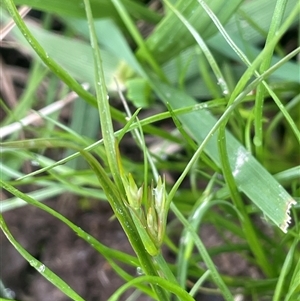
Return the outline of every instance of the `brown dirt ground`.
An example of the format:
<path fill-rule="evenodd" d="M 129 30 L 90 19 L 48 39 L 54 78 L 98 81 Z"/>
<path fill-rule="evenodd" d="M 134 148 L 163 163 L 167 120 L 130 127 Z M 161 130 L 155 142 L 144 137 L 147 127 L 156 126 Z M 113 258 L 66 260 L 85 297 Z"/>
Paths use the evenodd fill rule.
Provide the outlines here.
<path fill-rule="evenodd" d="M 124 283 L 116 274 L 102 256 L 61 222 L 37 208 L 31 206 L 27 206 L 5 213 L 4 217 L 14 237 L 24 248 L 58 275 L 86 300 L 105 301 L 120 286 Z M 40 300 L 45 301 L 65 301 L 70 300 L 45 279 L 22 258 L 1 231 L 0 235 L 1 251 L 0 263 L 1 277 L 6 286 L 14 292 L 16 299 L 26 301 Z M 106 202 L 95 202 L 90 211 L 78 209 L 77 202 L 70 196 L 63 196 L 56 200 L 47 201 L 47 205 L 62 213 L 69 219 L 106 245 L 132 254 L 133 252 L 120 226 L 116 220 L 109 220 L 112 215 L 112 211 Z M 133 275 L 137 274 L 134 268 L 126 268 Z"/>
<path fill-rule="evenodd" d="M 29 252 L 57 274 L 65 281 L 80 295 L 86 300 L 93 301 L 106 301 L 113 292 L 124 283 L 102 256 L 61 222 L 37 208 L 30 206 L 26 206 L 5 213 L 4 217 L 11 232 L 17 241 Z M 1 232 L 0 237 L 0 274 L 5 286 L 13 292 L 16 300 L 29 301 L 66 301 L 71 300 L 45 279 L 22 258 Z M 75 198 L 70 195 L 62 195 L 61 197 L 46 202 L 46 204 L 64 215 L 70 220 L 104 244 L 112 248 L 134 254 L 117 220 L 109 220 L 112 216 L 112 211 L 107 203 L 98 201 L 92 201 L 92 206 L 88 209 L 82 209 Z M 243 259 L 235 254 L 223 254 L 214 258 L 214 260 L 221 272 L 233 275 L 244 275 L 249 274 L 249 267 Z M 221 244 L 222 240 L 211 225 L 203 225 L 200 235 L 207 246 L 216 246 Z M 222 301 L 223 297 L 199 295 L 196 300 L 207 301 Z M 127 266 L 125 269 L 133 276 L 138 275 L 135 269 Z M 137 300 L 146 301 L 151 300 L 145 296 L 140 296 Z M 170 261 L 175 261 L 167 252 L 165 258 Z M 130 292 L 119 299 L 126 300 Z M 252 271 L 252 276 L 257 277 L 257 271 Z"/>

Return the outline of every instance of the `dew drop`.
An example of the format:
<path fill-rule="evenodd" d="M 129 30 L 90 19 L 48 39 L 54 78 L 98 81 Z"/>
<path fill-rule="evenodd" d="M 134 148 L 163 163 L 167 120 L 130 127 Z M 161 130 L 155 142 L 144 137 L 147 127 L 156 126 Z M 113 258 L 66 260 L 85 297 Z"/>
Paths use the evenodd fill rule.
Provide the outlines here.
<path fill-rule="evenodd" d="M 235 295 L 235 296 L 234 300 L 237 301 L 244 301 L 244 299 L 243 295 L 239 294 Z"/>
<path fill-rule="evenodd" d="M 224 80 L 222 79 L 224 78 L 219 78 L 217 84 L 221 86 L 225 84 Z"/>
<path fill-rule="evenodd" d="M 228 95 L 229 93 L 230 92 L 226 89 L 225 89 L 222 91 L 223 95 Z"/>
<path fill-rule="evenodd" d="M 39 266 L 38 266 L 37 270 L 41 273 L 43 273 L 45 270 L 45 265 L 43 264 Z"/>
<path fill-rule="evenodd" d="M 139 275 L 140 276 L 145 274 L 142 268 L 141 267 L 137 267 L 136 270 L 137 275 Z"/>
<path fill-rule="evenodd" d="M 217 83 L 221 88 L 223 95 L 228 95 L 229 91 L 227 85 L 227 84 L 223 78 L 219 78 Z"/>

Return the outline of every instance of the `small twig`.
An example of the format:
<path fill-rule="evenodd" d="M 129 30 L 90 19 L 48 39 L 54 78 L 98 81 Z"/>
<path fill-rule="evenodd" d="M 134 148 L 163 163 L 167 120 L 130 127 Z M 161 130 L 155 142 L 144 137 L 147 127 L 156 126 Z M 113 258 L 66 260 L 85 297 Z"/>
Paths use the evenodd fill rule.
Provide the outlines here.
<path fill-rule="evenodd" d="M 51 114 L 61 109 L 68 104 L 78 97 L 78 96 L 75 92 L 71 92 L 64 98 L 55 102 L 44 108 L 38 111 L 33 111 L 32 109 L 32 113 L 19 121 L 11 124 L 4 127 L 0 128 L 0 139 L 2 139 L 7 136 L 23 128 L 24 127 L 34 123 L 42 120 L 43 116 L 46 116 Z M 84 89 L 88 89 L 88 84 L 83 84 Z"/>
<path fill-rule="evenodd" d="M 0 41 L 2 41 L 13 28 L 15 26 L 15 22 L 12 20 L 11 20 L 2 28 L 0 28 Z M 27 6 L 23 6 L 19 9 L 19 13 L 22 18 L 24 18 L 28 13 L 31 9 L 31 8 Z"/>

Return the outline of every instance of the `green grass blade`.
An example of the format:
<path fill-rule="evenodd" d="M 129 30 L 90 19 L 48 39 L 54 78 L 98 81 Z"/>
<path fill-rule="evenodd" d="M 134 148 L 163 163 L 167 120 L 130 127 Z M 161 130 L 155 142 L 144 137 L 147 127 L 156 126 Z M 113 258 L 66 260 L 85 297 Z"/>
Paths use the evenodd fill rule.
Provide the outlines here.
<path fill-rule="evenodd" d="M 147 40 L 147 45 L 154 56 L 161 63 L 166 62 L 172 58 L 175 57 L 182 51 L 194 44 L 194 40 L 186 28 L 182 26 L 175 14 L 169 11 L 159 24 L 156 27 L 154 31 Z M 203 38 L 208 38 L 217 32 L 217 30 L 206 13 L 196 0 L 181 0 L 176 2 L 176 9 L 181 13 Z M 215 0 L 209 3 L 211 9 L 220 16 L 220 20 L 225 23 L 239 6 L 243 2 L 240 0 L 231 0 L 226 2 Z M 141 49 L 136 53 L 143 57 L 145 55 Z"/>
<path fill-rule="evenodd" d="M 278 82 L 293 82 L 300 83 L 300 78 L 296 75 L 298 75 L 298 64 L 292 61 L 285 64 L 270 77 L 273 81 Z M 222 49 L 224 57 L 230 60 L 233 60 L 239 62 L 241 61 L 239 57 L 232 49 L 224 39 L 219 32 L 217 35 L 207 41 L 208 46 L 214 51 L 218 51 Z M 255 57 L 259 56 L 261 50 L 259 48 L 252 45 L 246 45 L 250 50 L 248 51 L 238 37 L 231 33 L 230 36 L 236 45 L 242 52 L 247 54 L 247 58 L 248 56 L 247 52 L 251 52 L 252 55 L 248 57 Z M 272 59 L 272 66 L 281 59 L 275 54 Z"/>
<path fill-rule="evenodd" d="M 298 143 L 300 143 L 300 132 L 295 122 L 283 104 L 273 90 L 266 86 L 266 89 L 280 110 L 282 114 L 285 118 L 290 127 L 293 132 Z"/>
<path fill-rule="evenodd" d="M 10 242 L 25 260 L 34 268 L 44 277 L 51 283 L 54 285 L 67 296 L 73 300 L 80 301 L 84 301 L 84 299 L 79 296 L 75 291 L 71 289 L 67 283 L 66 283 L 41 262 L 35 258 L 22 247 L 14 238 L 10 232 L 4 220 L 2 215 L 0 213 L 0 226 L 3 232 Z"/>
<path fill-rule="evenodd" d="M 86 14 L 82 0 L 66 0 L 62 1 L 58 0 L 45 1 L 27 0 L 15 0 L 14 2 L 19 5 L 27 5 L 33 8 L 40 10 L 57 14 L 64 16 L 69 16 L 81 18 L 86 18 Z M 123 1 L 126 8 L 134 17 L 138 19 L 142 19 L 151 23 L 156 23 L 162 18 L 159 14 L 141 4 L 131 0 Z M 102 0 L 92 0 L 91 3 L 92 10 L 96 18 L 113 18 L 118 24 L 122 26 L 122 23 L 113 5 L 110 1 Z"/>
<path fill-rule="evenodd" d="M 254 0 L 250 1 L 246 1 L 238 8 L 237 15 L 229 20 L 225 27 L 229 33 L 234 35 L 239 34 L 239 35 L 244 34 L 247 40 L 256 45 L 260 43 L 264 42 L 267 37 L 270 25 L 274 12 L 277 1 L 271 0 L 266 0 L 262 1 L 258 0 Z M 298 1 L 296 0 L 289 0 L 286 5 L 284 13 L 284 19 L 288 16 L 295 7 Z M 241 28 L 238 27 L 236 17 L 241 18 L 242 21 Z M 243 32 L 240 32 L 242 28 Z"/>
<path fill-rule="evenodd" d="M 206 249 L 203 243 L 199 237 L 198 235 L 190 224 L 184 217 L 182 214 L 175 205 L 174 203 L 171 203 L 171 208 L 174 213 L 180 221 L 182 223 L 192 236 L 196 246 L 204 261 L 208 268 L 211 273 L 211 276 L 216 285 L 218 286 L 222 294 L 226 301 L 232 301 L 234 300 L 232 295 L 230 291 L 224 282 L 222 278 L 217 270 Z"/>
<path fill-rule="evenodd" d="M 19 14 L 12 0 L 3 0 L 4 3 L 11 16 L 20 30 L 23 35 L 26 39 L 32 48 L 37 54 L 49 69 L 61 79 L 74 91 L 80 96 L 94 106 L 96 102 L 94 97 L 89 93 L 72 77 L 58 64 L 51 58 L 49 56 L 35 38 L 29 30 L 25 24 L 23 20 Z"/>
<path fill-rule="evenodd" d="M 186 27 L 194 38 L 198 44 L 200 48 L 204 54 L 212 69 L 216 77 L 221 89 L 223 94 L 226 95 L 229 93 L 229 89 L 222 73 L 216 61 L 211 52 L 204 41 L 200 35 L 195 29 L 182 15 L 178 10 L 167 1 L 165 0 L 165 1 L 170 8 L 176 15 L 180 20 Z"/>
<path fill-rule="evenodd" d="M 52 184 L 52 185 L 53 186 L 42 189 L 40 189 L 28 194 L 29 196 L 38 200 L 39 201 L 43 201 L 52 197 L 60 195 L 66 190 L 65 188 L 60 186 L 56 184 Z M 1 205 L 0 212 L 3 213 L 10 210 L 21 207 L 27 204 L 26 202 L 19 198 L 10 198 L 12 199 L 3 200 L 1 201 Z"/>
<path fill-rule="evenodd" d="M 106 153 L 109 166 L 114 180 L 120 192 L 124 190 L 121 182 L 117 161 L 117 154 L 114 134 L 110 112 L 109 101 L 108 103 L 109 97 L 105 81 L 102 62 L 94 25 L 93 20 L 92 12 L 89 0 L 85 0 L 84 3 L 86 11 L 89 26 L 91 43 L 94 58 L 95 74 L 95 86 L 97 98 L 97 102 L 102 134 Z"/>
<path fill-rule="evenodd" d="M 95 63 L 95 69 L 96 89 L 99 112 L 105 149 L 111 172 L 118 190 L 118 194 L 112 193 L 112 189 L 108 185 L 104 186 L 104 182 L 103 180 L 106 176 L 104 170 L 99 176 L 99 180 L 103 183 L 102 186 L 108 196 L 112 196 L 113 201 L 110 202 L 118 218 L 123 226 L 126 233 L 129 238 L 138 233 L 141 233 L 139 228 L 136 229 L 133 224 L 128 230 L 128 223 L 133 220 L 130 218 L 128 209 L 123 202 L 126 198 L 123 186 L 121 182 L 120 171 L 117 160 L 116 140 L 114 135 L 111 118 L 109 114 L 109 108 L 107 90 L 105 84 L 104 76 L 101 59 L 100 52 L 97 44 L 97 40 L 90 3 L 86 0 L 84 1 L 88 20 Z M 146 273 L 152 275 L 156 274 L 149 262 L 149 257 L 146 253 L 144 248 L 136 245 L 142 240 L 135 238 L 135 241 L 130 239 L 134 249 L 142 262 L 144 268 L 146 268 Z M 167 296 L 166 292 L 162 290 L 156 285 L 154 288 L 160 300 L 164 300 Z M 100 172 L 99 168 L 93 167 L 96 173 Z M 110 183 L 109 178 L 105 182 Z"/>
<path fill-rule="evenodd" d="M 298 240 L 295 239 L 287 255 L 284 263 L 282 267 L 278 281 L 276 287 L 273 298 L 273 301 L 280 301 L 282 296 L 284 295 L 284 283 L 288 274 L 288 273 L 292 266 L 293 262 L 294 255 L 295 249 L 298 243 Z"/>
<path fill-rule="evenodd" d="M 184 229 L 182 233 L 177 257 L 177 261 L 178 269 L 177 278 L 181 286 L 184 287 L 186 286 L 187 275 L 189 260 L 193 251 L 194 243 L 193 239 L 188 229 Z M 215 203 L 210 202 L 212 197 L 210 190 L 215 178 L 214 176 L 207 188 L 203 193 L 201 197 L 197 200 L 189 216 L 188 221 L 193 229 L 197 231 L 201 221 L 203 215 L 209 206 L 211 206 Z"/>
<path fill-rule="evenodd" d="M 284 301 L 288 300 L 289 301 L 295 301 L 293 300 L 299 301 L 300 299 L 300 259 L 299 259 L 295 267 L 294 271 L 290 284 L 288 293 L 286 296 Z"/>
<path fill-rule="evenodd" d="M 257 86 L 256 97 L 255 111 L 254 126 L 255 132 L 254 141 L 255 147 L 258 159 L 262 160 L 263 156 L 263 114 L 264 100 L 265 96 L 264 96 L 266 88 L 261 84 Z M 277 0 L 271 24 L 269 29 L 268 34 L 265 45 L 266 48 L 272 40 L 277 34 L 283 17 L 287 0 Z M 261 74 L 268 69 L 270 65 L 275 46 L 274 44 L 273 46 L 268 52 L 265 56 L 265 58 L 262 62 L 260 69 Z"/>
<path fill-rule="evenodd" d="M 233 172 L 230 166 L 230 159 L 229 159 L 232 155 L 227 152 L 227 144 L 225 130 L 225 123 L 220 126 L 218 137 L 219 154 L 224 177 L 229 188 L 231 195 L 232 200 L 236 207 L 238 209 L 242 216 L 240 219 L 241 224 L 250 248 L 255 257 L 258 264 L 263 272 L 269 277 L 274 277 L 276 274 L 271 264 L 270 264 L 263 247 L 258 238 L 258 235 L 255 230 L 248 213 L 247 212 L 239 191 L 238 191 L 234 177 L 235 177 L 235 173 L 239 171 L 236 168 Z M 241 153 L 241 158 L 236 159 L 238 160 L 246 160 L 245 153 Z M 236 161 L 236 167 L 239 161 Z"/>
<path fill-rule="evenodd" d="M 245 149 L 243 145 L 239 142 L 228 132 L 226 132 L 227 148 L 227 152 L 231 154 L 230 158 L 230 164 L 238 189 L 243 192 L 261 209 L 263 213 L 275 223 L 284 232 L 286 232 L 290 219 L 289 212 L 291 205 L 296 203 L 286 191 L 262 165 Z M 197 151 L 201 152 L 203 149 L 219 167 L 221 163 L 218 151 L 218 143 L 217 138 L 214 134 L 224 119 L 229 116 L 230 112 L 233 111 L 235 106 L 230 106 L 218 121 L 206 110 L 190 113 L 184 116 L 178 116 L 185 127 L 201 147 Z M 165 103 L 169 102 L 173 109 L 177 109 L 186 106 L 195 105 L 196 101 L 183 92 L 168 86 L 158 81 L 154 81 L 155 90 Z M 235 105 L 240 101 L 236 100 Z M 182 101 L 184 98 L 184 105 Z"/>
<path fill-rule="evenodd" d="M 98 20 L 94 20 L 97 38 L 101 49 L 101 56 L 105 50 L 112 56 L 114 60 L 119 60 L 124 61 L 136 72 L 140 75 L 143 76 L 143 71 L 133 52 L 129 44 L 121 31 L 114 22 L 110 19 L 102 19 Z M 79 34 L 85 38 L 89 39 L 90 32 L 89 34 L 88 24 L 86 20 L 81 20 L 72 18 L 68 18 L 64 21 L 71 27 L 74 32 Z M 110 71 L 105 68 L 105 57 L 103 57 L 103 65 L 105 74 Z M 116 87 L 115 81 L 112 82 L 115 91 L 116 90 L 115 85 Z M 119 84 L 122 79 L 117 78 Z M 122 48 L 122 52 L 118 51 Z"/>
<path fill-rule="evenodd" d="M 252 75 L 254 74 L 258 77 L 260 75 L 256 70 L 259 66 L 269 51 L 271 51 L 278 42 L 279 40 L 287 30 L 294 20 L 296 19 L 300 9 L 300 3 L 298 2 L 296 6 L 292 11 L 280 28 L 277 33 L 270 42 L 257 56 L 255 60 L 251 63 L 247 57 L 236 44 L 231 37 L 227 32 L 217 17 L 204 1 L 198 0 L 219 30 L 220 33 L 224 38 L 228 44 L 245 65 L 249 67 L 248 68 L 240 79 L 232 93 L 229 103 L 230 105 L 242 90 L 248 82 Z M 299 52 L 299 48 L 294 50 Z M 217 48 L 221 46 L 219 44 Z"/>
<path fill-rule="evenodd" d="M 180 287 L 169 281 L 160 277 L 150 276 L 141 276 L 139 277 L 134 279 L 120 287 L 108 300 L 109 301 L 115 301 L 120 300 L 121 295 L 128 289 L 133 286 L 134 286 L 139 283 L 146 282 L 161 286 L 163 288 L 171 292 L 175 295 L 181 300 L 188 301 L 196 301 L 193 297 Z"/>
<path fill-rule="evenodd" d="M 156 58 L 149 50 L 144 40 L 133 21 L 131 19 L 126 9 L 120 0 L 111 0 L 119 14 L 131 35 L 141 50 L 144 54 L 144 58 L 149 64 L 157 73 L 162 79 L 166 79 L 164 74 L 161 68 L 158 63 L 157 64 Z M 145 77 L 146 74 L 141 69 L 141 71 Z"/>

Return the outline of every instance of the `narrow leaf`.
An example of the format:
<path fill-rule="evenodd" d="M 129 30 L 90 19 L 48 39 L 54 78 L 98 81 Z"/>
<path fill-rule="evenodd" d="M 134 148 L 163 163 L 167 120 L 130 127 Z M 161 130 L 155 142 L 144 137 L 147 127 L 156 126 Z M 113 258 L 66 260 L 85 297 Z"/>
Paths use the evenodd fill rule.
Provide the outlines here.
<path fill-rule="evenodd" d="M 229 159 L 234 178 L 238 189 L 243 192 L 261 209 L 263 213 L 275 223 L 282 231 L 286 233 L 290 220 L 289 211 L 291 206 L 297 203 L 265 168 L 257 161 L 233 135 L 226 131 L 227 151 L 231 155 Z M 220 168 L 221 162 L 218 151 L 218 147 L 217 134 L 215 136 L 217 120 L 209 111 L 205 110 L 193 112 L 186 115 L 178 116 L 185 127 L 197 142 L 200 146 L 205 139 L 205 143 L 204 151 Z M 196 104 L 195 100 L 183 92 L 155 80 L 156 91 L 165 103 L 169 102 L 173 109 L 176 109 Z M 207 140 L 207 135 L 210 135 L 209 140 Z"/>

